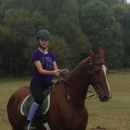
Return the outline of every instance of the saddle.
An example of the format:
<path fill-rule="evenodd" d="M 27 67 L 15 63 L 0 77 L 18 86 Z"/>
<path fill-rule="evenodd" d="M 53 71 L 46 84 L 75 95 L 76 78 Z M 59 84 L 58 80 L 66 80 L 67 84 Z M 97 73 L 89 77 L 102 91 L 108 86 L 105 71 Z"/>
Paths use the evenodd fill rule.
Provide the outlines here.
<path fill-rule="evenodd" d="M 50 87 L 49 85 L 47 89 L 43 91 L 43 99 L 44 99 L 42 104 L 39 110 L 38 115 L 40 114 L 44 114 L 42 115 L 47 114 L 45 113 L 49 110 L 50 102 L 50 93 L 52 89 L 54 86 L 54 85 L 53 83 Z M 34 101 L 34 99 L 32 95 L 30 94 L 26 96 L 22 103 L 20 110 L 20 112 L 22 115 L 27 117 L 28 116 L 28 112 L 31 105 Z"/>

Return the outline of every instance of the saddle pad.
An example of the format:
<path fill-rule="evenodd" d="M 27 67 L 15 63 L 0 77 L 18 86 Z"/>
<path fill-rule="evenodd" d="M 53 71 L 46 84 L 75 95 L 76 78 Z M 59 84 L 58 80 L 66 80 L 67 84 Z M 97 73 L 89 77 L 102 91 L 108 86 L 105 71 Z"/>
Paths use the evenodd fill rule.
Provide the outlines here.
<path fill-rule="evenodd" d="M 48 94 L 46 98 L 44 100 L 41 107 L 41 111 L 43 115 L 46 114 L 46 113 L 49 109 L 50 105 L 50 94 Z"/>
<path fill-rule="evenodd" d="M 27 117 L 29 109 L 34 100 L 32 95 L 30 94 L 27 96 L 26 97 L 23 101 L 20 109 L 20 112 L 22 115 Z M 41 109 L 40 109 L 42 114 L 46 114 L 46 113 L 48 110 L 50 106 L 50 94 L 48 94 L 48 95 L 44 100 L 42 104 Z"/>

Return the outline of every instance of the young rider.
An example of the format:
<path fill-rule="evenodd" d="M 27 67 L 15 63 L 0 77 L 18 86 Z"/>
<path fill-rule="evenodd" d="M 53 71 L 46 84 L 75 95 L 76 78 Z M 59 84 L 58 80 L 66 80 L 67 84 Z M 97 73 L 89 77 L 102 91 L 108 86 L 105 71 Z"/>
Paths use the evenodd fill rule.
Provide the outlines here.
<path fill-rule="evenodd" d="M 59 76 L 60 72 L 68 73 L 68 69 L 61 69 L 63 70 L 58 69 L 56 62 L 56 57 L 54 53 L 47 48 L 48 45 L 51 38 L 50 32 L 44 29 L 42 30 L 40 30 L 37 34 L 36 39 L 39 45 L 38 49 L 35 51 L 34 52 L 32 56 L 32 60 L 34 64 L 34 73 L 31 80 L 30 87 L 31 94 L 33 95 L 34 101 L 29 110 L 29 111 L 25 126 L 24 125 L 24 130 L 28 130 L 32 123 L 38 110 L 38 109 L 42 103 L 43 99 L 43 95 L 42 94 L 43 90 L 47 88 L 48 86 L 52 84 L 52 79 L 53 75 L 55 76 Z"/>

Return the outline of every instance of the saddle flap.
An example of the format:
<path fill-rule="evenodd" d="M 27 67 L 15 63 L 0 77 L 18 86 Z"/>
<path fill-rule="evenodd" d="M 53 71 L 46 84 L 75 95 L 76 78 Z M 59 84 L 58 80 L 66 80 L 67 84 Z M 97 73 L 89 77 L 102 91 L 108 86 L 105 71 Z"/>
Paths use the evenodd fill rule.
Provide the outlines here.
<path fill-rule="evenodd" d="M 30 94 L 26 97 L 25 98 L 22 103 L 20 110 L 20 111 L 23 116 L 27 116 L 28 114 L 29 109 L 31 105 L 34 101 L 34 99 L 32 95 Z"/>
<path fill-rule="evenodd" d="M 45 114 L 48 110 L 50 105 L 50 93 L 53 88 L 55 85 L 56 84 L 53 83 L 49 84 L 47 88 L 43 91 L 43 102 L 40 109 L 38 110 L 42 112 L 41 113 Z M 27 117 L 28 116 L 28 112 L 31 105 L 34 101 L 34 99 L 32 95 L 30 94 L 26 97 L 25 98 L 22 103 L 20 110 L 20 112 L 22 115 Z"/>
<path fill-rule="evenodd" d="M 34 99 L 32 95 L 30 94 L 23 100 L 20 110 L 20 112 L 22 115 L 27 117 L 28 116 L 28 112 L 31 105 L 34 101 Z M 45 114 L 46 114 L 47 110 L 48 111 L 50 104 L 50 95 L 51 94 L 47 95 L 42 104 L 40 109 L 40 113 Z"/>

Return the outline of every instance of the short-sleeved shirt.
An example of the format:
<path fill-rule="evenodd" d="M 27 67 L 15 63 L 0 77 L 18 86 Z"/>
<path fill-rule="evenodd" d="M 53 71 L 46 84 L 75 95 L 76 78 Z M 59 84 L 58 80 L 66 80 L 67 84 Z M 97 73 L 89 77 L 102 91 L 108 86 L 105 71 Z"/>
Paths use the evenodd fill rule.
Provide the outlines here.
<path fill-rule="evenodd" d="M 40 61 L 42 65 L 42 68 L 46 70 L 50 71 L 54 70 L 53 66 L 53 62 L 57 60 L 55 54 L 51 51 L 49 51 L 49 49 L 47 54 L 44 54 L 38 50 L 36 50 L 32 55 L 32 59 L 33 63 L 35 61 Z M 52 75 L 46 75 L 40 74 L 35 66 L 34 67 L 34 74 L 33 74 L 31 82 L 36 84 L 45 85 L 46 85 L 52 82 L 53 75 L 52 77 Z"/>

